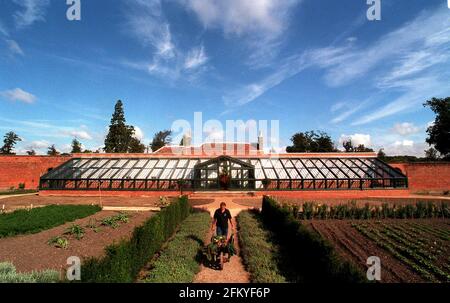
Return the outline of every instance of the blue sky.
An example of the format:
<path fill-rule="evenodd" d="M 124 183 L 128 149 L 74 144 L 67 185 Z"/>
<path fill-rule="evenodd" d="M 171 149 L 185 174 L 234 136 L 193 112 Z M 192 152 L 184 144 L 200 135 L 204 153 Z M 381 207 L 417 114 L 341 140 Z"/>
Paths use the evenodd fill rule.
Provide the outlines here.
<path fill-rule="evenodd" d="M 316 0 L 230 0 L 226 1 L 176 0 L 81 1 L 81 21 L 68 21 L 66 17 L 67 6 L 63 0 L 0 0 L 0 134 L 12 130 L 24 138 L 16 149 L 21 154 L 31 147 L 43 154 L 49 144 L 55 144 L 62 151 L 67 151 L 73 137 L 77 137 L 88 148 L 95 149 L 102 146 L 115 101 L 124 100 L 127 122 L 138 127 L 137 136 L 147 144 L 155 132 L 169 128 L 176 119 L 193 120 L 194 112 L 202 111 L 204 120 L 280 120 L 279 147 L 289 145 L 291 135 L 296 132 L 317 129 L 328 132 L 337 143 L 348 137 L 377 149 L 383 146 L 389 154 L 407 154 L 420 155 L 427 146 L 425 129 L 434 118 L 433 113 L 421 104 L 432 97 L 450 96 L 450 11 L 445 0 L 382 1 L 381 21 L 368 21 L 366 17 L 368 6 L 365 0 L 322 1 Z"/>

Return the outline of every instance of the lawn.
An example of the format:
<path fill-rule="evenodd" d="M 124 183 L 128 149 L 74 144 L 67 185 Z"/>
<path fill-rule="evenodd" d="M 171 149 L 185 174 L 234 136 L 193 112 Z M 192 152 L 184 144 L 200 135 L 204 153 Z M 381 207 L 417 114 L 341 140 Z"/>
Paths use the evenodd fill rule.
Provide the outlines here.
<path fill-rule="evenodd" d="M 46 207 L 31 209 L 33 210 L 17 210 L 12 213 L 2 214 L 0 216 L 0 238 L 8 237 L 25 234 L 33 234 L 45 230 L 79 219 L 87 217 L 101 210 L 100 206 L 84 205 L 51 205 Z"/>

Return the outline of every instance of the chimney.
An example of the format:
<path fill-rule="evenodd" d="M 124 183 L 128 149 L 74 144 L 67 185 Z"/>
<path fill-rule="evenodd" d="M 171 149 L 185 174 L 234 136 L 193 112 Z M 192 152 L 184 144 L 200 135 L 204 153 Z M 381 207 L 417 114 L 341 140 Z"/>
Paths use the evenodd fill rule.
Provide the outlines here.
<path fill-rule="evenodd" d="M 189 130 L 188 132 L 184 134 L 183 139 L 183 146 L 186 147 L 190 147 L 192 142 L 191 132 Z"/>
<path fill-rule="evenodd" d="M 258 151 L 264 151 L 264 140 L 263 135 L 261 130 L 258 137 L 258 142 L 257 147 Z"/>

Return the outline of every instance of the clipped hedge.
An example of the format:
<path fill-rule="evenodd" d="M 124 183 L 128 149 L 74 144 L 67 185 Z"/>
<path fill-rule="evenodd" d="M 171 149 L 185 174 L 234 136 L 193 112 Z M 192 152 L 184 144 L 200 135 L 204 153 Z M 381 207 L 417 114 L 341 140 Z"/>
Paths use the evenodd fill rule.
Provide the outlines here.
<path fill-rule="evenodd" d="M 85 261 L 81 269 L 81 276 L 82 282 L 107 282 L 112 283 L 116 282 L 129 283 L 134 282 L 140 271 L 153 256 L 157 252 L 159 251 L 162 245 L 175 231 L 180 223 L 189 215 L 190 209 L 187 197 L 183 197 L 178 200 L 157 214 L 149 218 L 142 226 L 136 227 L 131 238 L 109 246 L 105 250 L 106 256 L 99 258 L 91 258 Z"/>
<path fill-rule="evenodd" d="M 202 240 L 209 230 L 211 219 L 209 213 L 205 212 L 200 212 L 191 215 L 181 224 L 180 228 L 172 240 L 168 244 L 156 261 L 152 265 L 152 269 L 144 281 L 152 283 L 191 283 L 200 269 L 199 256 L 201 257 L 201 250 L 204 244 Z"/>
<path fill-rule="evenodd" d="M 32 234 L 58 226 L 72 221 L 90 216 L 101 210 L 100 206 L 84 205 L 52 205 L 28 210 L 23 209 L 0 215 L 0 238 L 24 234 Z"/>
<path fill-rule="evenodd" d="M 281 273 L 278 265 L 280 257 L 279 247 L 271 240 L 271 232 L 264 228 L 260 220 L 260 216 L 254 212 L 244 211 L 237 216 L 237 220 L 239 231 L 239 238 L 241 250 L 241 256 L 248 271 L 249 271 L 251 280 L 254 283 L 283 283 L 287 282 L 285 277 Z"/>
<path fill-rule="evenodd" d="M 284 254 L 289 260 L 289 268 L 288 279 L 292 282 L 335 282 L 339 283 L 346 282 L 364 282 L 365 280 L 363 275 L 355 266 L 348 262 L 341 259 L 335 251 L 332 245 L 318 234 L 308 229 L 297 220 L 289 209 L 281 207 L 276 201 L 269 197 L 265 196 L 263 200 L 262 211 L 262 218 L 265 225 L 274 233 L 279 244 L 282 248 Z"/>

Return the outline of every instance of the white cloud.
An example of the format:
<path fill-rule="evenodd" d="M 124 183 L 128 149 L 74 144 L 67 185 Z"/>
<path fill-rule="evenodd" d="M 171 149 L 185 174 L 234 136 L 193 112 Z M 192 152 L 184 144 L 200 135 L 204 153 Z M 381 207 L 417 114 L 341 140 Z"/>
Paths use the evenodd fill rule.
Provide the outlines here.
<path fill-rule="evenodd" d="M 424 156 L 424 152 L 429 146 L 424 142 L 415 142 L 411 140 L 400 140 L 386 146 L 385 150 L 386 154 L 391 156 L 398 155 L 408 155 L 422 157 Z"/>
<path fill-rule="evenodd" d="M 197 47 L 191 50 L 187 55 L 186 60 L 185 58 L 184 68 L 187 69 L 194 69 L 206 63 L 208 59 L 208 58 L 205 53 L 204 48 L 202 45 L 201 47 Z"/>
<path fill-rule="evenodd" d="M 142 129 L 137 126 L 134 126 L 134 130 L 135 130 L 134 134 L 134 138 L 138 139 L 140 141 L 144 140 L 145 136 L 143 131 L 142 130 Z"/>
<path fill-rule="evenodd" d="M 49 4 L 50 4 L 50 0 L 13 0 L 14 3 L 22 7 L 22 10 L 15 13 L 14 17 L 17 28 L 23 28 L 29 26 L 38 21 L 45 21 L 45 16 L 46 10 Z"/>
<path fill-rule="evenodd" d="M 30 104 L 35 102 L 37 98 L 34 95 L 19 88 L 15 88 L 15 89 L 3 91 L 4 92 L 0 92 L 0 95 L 12 101 L 18 101 Z"/>
<path fill-rule="evenodd" d="M 93 138 L 91 134 L 84 130 L 70 130 L 68 131 L 62 131 L 63 134 L 67 136 L 74 137 L 78 139 L 88 140 L 92 140 Z"/>
<path fill-rule="evenodd" d="M 205 27 L 221 27 L 226 34 L 242 35 L 248 33 L 263 33 L 266 35 L 280 35 L 286 26 L 286 20 L 292 8 L 300 2 L 299 0 L 285 0 L 281 1 L 275 0 L 239 0 L 217 1 L 191 0 L 182 0 L 183 3 L 196 14 Z"/>
<path fill-rule="evenodd" d="M 7 39 L 5 41 L 10 51 L 14 54 L 20 55 L 23 56 L 24 54 L 23 50 L 22 49 L 16 41 Z"/>
<path fill-rule="evenodd" d="M 371 147 L 372 145 L 371 135 L 367 134 L 358 134 L 348 135 L 342 134 L 339 140 L 339 145 L 342 146 L 342 144 L 346 141 L 350 140 L 352 141 L 352 145 L 355 146 L 363 145 L 366 147 Z"/>
<path fill-rule="evenodd" d="M 145 46 L 152 46 L 156 55 L 162 58 L 172 58 L 175 54 L 175 47 L 172 41 L 172 37 L 169 24 L 166 20 L 163 14 L 160 0 L 132 0 L 127 3 L 126 18 L 126 30 L 142 44 Z"/>
<path fill-rule="evenodd" d="M 396 141 L 394 144 L 394 146 L 411 147 L 414 145 L 414 141 L 410 140 L 405 140 L 401 141 Z"/>
<path fill-rule="evenodd" d="M 194 0 L 177 0 L 195 14 L 206 29 L 221 29 L 227 38 L 244 38 L 242 45 L 250 50 L 249 60 L 248 64 L 253 68 L 267 66 L 271 60 L 277 56 L 279 47 L 283 38 L 283 34 L 288 25 L 290 19 L 290 15 L 294 7 L 302 1 L 300 0 L 285 0 L 281 1 L 277 0 L 238 0 L 216 1 Z"/>
<path fill-rule="evenodd" d="M 393 130 L 396 133 L 402 136 L 407 136 L 413 134 L 415 134 L 421 131 L 421 128 L 416 126 L 412 123 L 405 122 L 403 123 L 398 123 L 394 125 Z"/>
<path fill-rule="evenodd" d="M 39 141 L 33 141 L 28 145 L 26 147 L 27 149 L 31 149 L 36 150 L 45 149 L 49 147 L 50 145 L 49 141 L 41 140 Z"/>

